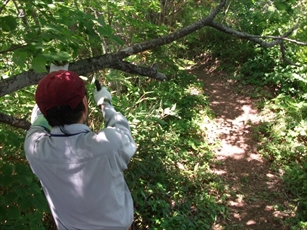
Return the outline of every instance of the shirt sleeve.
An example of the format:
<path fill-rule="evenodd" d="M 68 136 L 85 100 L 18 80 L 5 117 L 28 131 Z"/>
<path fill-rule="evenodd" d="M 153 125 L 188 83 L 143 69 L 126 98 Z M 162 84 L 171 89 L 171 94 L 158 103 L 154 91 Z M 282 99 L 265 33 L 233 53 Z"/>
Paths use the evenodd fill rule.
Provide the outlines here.
<path fill-rule="evenodd" d="M 39 109 L 39 108 L 36 103 L 33 109 L 31 117 L 31 122 L 32 126 L 39 126 L 43 127 L 46 131 L 50 132 L 52 128 L 49 124 L 45 117 L 44 116 Z"/>
<path fill-rule="evenodd" d="M 121 147 L 121 153 L 120 153 L 125 163 L 127 164 L 131 158 L 135 153 L 137 148 L 131 133 L 130 127 L 126 118 L 119 112 L 117 112 L 113 106 L 107 103 L 102 107 L 102 112 L 104 117 L 105 123 L 105 127 L 106 129 L 110 128 L 114 128 L 118 131 L 119 131 L 122 137 L 121 140 L 122 140 Z"/>

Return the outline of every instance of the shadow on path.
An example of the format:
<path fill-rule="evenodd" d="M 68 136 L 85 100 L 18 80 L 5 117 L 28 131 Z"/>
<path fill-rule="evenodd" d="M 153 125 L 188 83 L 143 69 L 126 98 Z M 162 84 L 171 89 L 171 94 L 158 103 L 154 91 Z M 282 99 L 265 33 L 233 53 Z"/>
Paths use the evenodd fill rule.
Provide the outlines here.
<path fill-rule="evenodd" d="M 227 197 L 225 201 L 230 211 L 228 219 L 219 219 L 213 229 L 253 229 L 257 230 L 274 229 L 288 229 L 283 223 L 284 219 L 291 216 L 287 211 L 289 205 L 282 189 L 280 180 L 280 176 L 270 170 L 269 163 L 263 160 L 257 150 L 257 143 L 252 131 L 254 126 L 258 125 L 262 121 L 253 105 L 254 101 L 246 95 L 236 93 L 237 84 L 222 74 L 215 71 L 210 72 L 205 66 L 199 66 L 190 72 L 194 74 L 205 83 L 204 93 L 209 97 L 210 106 L 216 116 L 215 120 L 216 124 L 215 136 L 220 145 L 216 150 L 216 164 L 212 166 L 212 171 L 222 177 L 225 182 Z"/>

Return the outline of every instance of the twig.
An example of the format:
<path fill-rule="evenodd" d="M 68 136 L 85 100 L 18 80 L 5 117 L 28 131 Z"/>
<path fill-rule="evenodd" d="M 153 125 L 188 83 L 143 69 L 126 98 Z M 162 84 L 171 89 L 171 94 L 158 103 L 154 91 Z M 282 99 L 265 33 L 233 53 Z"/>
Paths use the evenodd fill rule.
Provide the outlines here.
<path fill-rule="evenodd" d="M 9 49 L 2 51 L 0 51 L 0 55 L 1 54 L 9 52 L 22 48 L 29 46 L 29 44 L 25 44 L 27 45 L 19 45 L 13 46 L 15 45 L 11 46 Z"/>
<path fill-rule="evenodd" d="M 286 52 L 284 42 L 281 42 L 280 46 L 280 50 L 282 55 L 282 59 L 284 63 L 296 66 L 300 66 L 295 63 L 289 60 L 286 56 Z"/>
<path fill-rule="evenodd" d="M 9 2 L 11 0 L 7 0 L 5 1 L 4 1 L 3 5 L 0 9 L 0 15 L 4 9 Z"/>

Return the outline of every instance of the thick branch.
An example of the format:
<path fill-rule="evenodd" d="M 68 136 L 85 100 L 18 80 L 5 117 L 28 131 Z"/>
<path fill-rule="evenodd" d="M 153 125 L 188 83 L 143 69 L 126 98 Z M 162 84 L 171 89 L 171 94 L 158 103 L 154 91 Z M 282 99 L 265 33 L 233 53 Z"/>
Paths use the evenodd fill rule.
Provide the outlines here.
<path fill-rule="evenodd" d="M 163 80 L 167 78 L 163 73 L 157 72 L 157 70 L 151 67 L 136 66 L 130 63 L 119 60 L 117 54 L 108 54 L 97 57 L 78 61 L 69 65 L 69 70 L 73 71 L 81 75 L 86 75 L 95 71 L 107 68 L 111 68 L 120 70 L 128 73 L 137 74 L 143 76 L 147 76 L 159 80 Z M 0 81 L 0 97 L 25 87 L 28 86 L 37 84 L 41 78 L 43 78 L 47 73 L 47 69 L 45 73 L 37 73 L 32 70 L 22 73 Z"/>
<path fill-rule="evenodd" d="M 214 19 L 221 10 L 222 10 L 226 3 L 226 0 L 221 0 L 219 5 L 213 10 L 211 11 L 210 15 L 194 23 L 175 32 L 143 43 L 134 45 L 130 47 L 126 48 L 122 50 L 118 53 L 122 59 L 134 54 L 148 50 L 152 49 L 152 48 L 164 45 L 169 44 L 174 41 L 184 37 L 204 27 L 204 26 L 208 26 L 212 24 Z"/>
<path fill-rule="evenodd" d="M 158 72 L 156 67 L 154 64 L 152 67 L 138 66 L 128 62 L 124 61 L 120 62 L 119 62 L 112 66 L 115 70 L 116 69 L 129 73 L 143 76 L 147 76 L 154 79 L 159 80 L 165 80 L 166 78 L 166 76 L 162 73 Z"/>
<path fill-rule="evenodd" d="M 301 45 L 306 45 L 307 43 L 297 41 L 286 38 L 291 35 L 294 30 L 299 26 L 297 25 L 296 25 L 280 37 L 272 36 L 261 36 L 249 34 L 245 32 L 238 31 L 217 22 L 213 21 L 211 25 L 210 24 L 211 27 L 228 34 L 238 37 L 242 39 L 246 39 L 254 42 L 265 48 L 269 48 L 278 45 L 280 45 L 284 40 L 292 42 Z M 271 42 L 267 42 L 262 39 L 266 39 L 269 38 L 274 40 Z"/>
<path fill-rule="evenodd" d="M 151 49 L 155 47 L 160 46 L 167 44 L 184 37 L 189 34 L 198 30 L 207 25 L 211 25 L 213 21 L 217 14 L 221 11 L 225 4 L 227 0 L 221 0 L 219 5 L 211 12 L 209 16 L 204 18 L 193 24 L 175 32 L 153 40 L 131 46 L 122 50 L 117 53 L 112 54 L 108 54 L 97 57 L 80 60 L 74 63 L 70 63 L 69 69 L 81 75 L 85 75 L 91 72 L 107 68 L 121 68 L 122 71 L 126 71 L 131 74 L 131 65 L 128 69 L 122 68 L 126 66 L 121 64 L 123 59 L 129 56 Z M 0 97 L 18 90 L 24 87 L 36 84 L 47 72 L 38 74 L 31 70 L 26 72 L 25 72 L 0 81 Z M 140 74 L 142 72 L 137 72 L 141 75 L 145 75 L 146 74 Z M 151 77 L 153 75 L 146 75 Z M 153 76 L 155 78 L 159 76 Z M 136 70 L 135 66 L 133 69 Z"/>
<path fill-rule="evenodd" d="M 1 80 L 0 83 L 0 96 L 3 96 L 10 93 L 14 92 L 27 86 L 33 85 L 37 84 L 40 79 L 46 75 L 46 73 L 37 73 L 32 70 L 28 70 L 30 71 L 27 71 L 17 75 L 15 75 L 9 78 Z"/>
<path fill-rule="evenodd" d="M 27 119 L 22 119 L 16 118 L 6 114 L 0 112 L 0 121 L 1 123 L 5 123 L 11 125 L 11 126 L 27 130 L 29 129 L 31 125 L 30 123 L 25 120 Z"/>
<path fill-rule="evenodd" d="M 237 37 L 255 42 L 263 47 L 268 48 L 279 45 L 284 41 L 294 42 L 301 45 L 305 45 L 307 44 L 286 38 L 297 28 L 297 25 L 283 35 L 279 37 L 268 36 L 266 37 L 254 35 L 238 31 L 219 23 L 215 22 L 214 20 L 217 14 L 221 12 L 226 3 L 226 0 L 220 0 L 220 4 L 214 9 L 211 12 L 208 16 L 192 24 L 173 33 L 148 41 L 128 47 L 116 53 L 99 56 L 78 61 L 70 64 L 70 70 L 74 71 L 81 75 L 86 75 L 89 73 L 107 68 L 112 68 L 127 72 L 157 79 L 166 77 L 161 73 L 157 75 L 147 67 L 140 67 L 124 61 L 122 60 L 132 55 L 164 45 L 172 43 L 174 41 L 184 37 L 206 26 L 209 26 L 223 32 Z M 0 97 L 18 90 L 24 87 L 36 84 L 47 72 L 39 75 L 32 70 L 25 72 L 0 81 Z M 262 39 L 274 39 L 270 43 Z"/>

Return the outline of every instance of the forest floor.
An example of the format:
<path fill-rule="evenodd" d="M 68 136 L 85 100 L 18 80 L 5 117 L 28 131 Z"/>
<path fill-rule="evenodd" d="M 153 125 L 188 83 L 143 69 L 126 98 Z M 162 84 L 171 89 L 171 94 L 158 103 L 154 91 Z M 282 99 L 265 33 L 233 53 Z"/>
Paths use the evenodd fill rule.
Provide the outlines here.
<path fill-rule="evenodd" d="M 216 163 L 211 167 L 213 172 L 220 176 L 224 182 L 227 193 L 227 198 L 226 203 L 229 210 L 229 216 L 225 219 L 219 219 L 213 229 L 217 230 L 225 229 L 230 230 L 234 229 L 238 230 L 242 229 L 265 230 L 276 229 L 280 230 L 289 229 L 284 223 L 285 219 L 290 218 L 293 214 L 287 193 L 284 188 L 280 173 L 275 170 L 271 170 L 270 165 L 258 152 L 258 139 L 253 131 L 256 126 L 260 124 L 262 119 L 260 113 L 256 107 L 258 100 L 250 97 L 251 93 L 254 89 L 252 86 L 242 85 L 231 79 L 224 73 L 216 69 L 217 64 L 211 63 L 209 64 L 203 64 L 193 67 L 189 72 L 195 75 L 204 82 L 204 94 L 208 97 L 212 111 L 215 115 L 214 123 L 216 128 L 207 136 L 216 137 L 215 141 L 221 144 L 215 149 L 216 157 Z"/>

